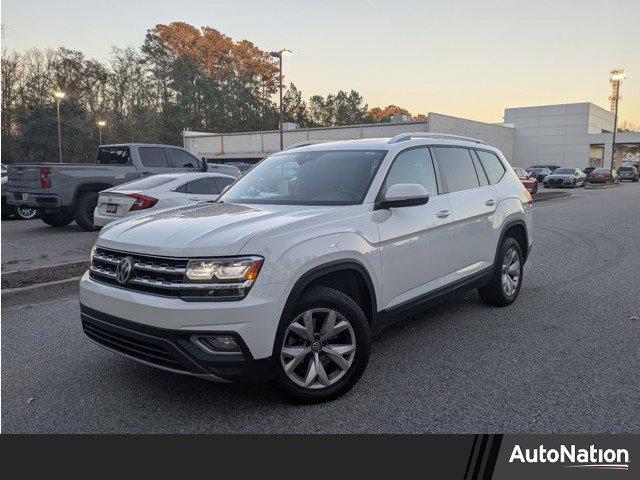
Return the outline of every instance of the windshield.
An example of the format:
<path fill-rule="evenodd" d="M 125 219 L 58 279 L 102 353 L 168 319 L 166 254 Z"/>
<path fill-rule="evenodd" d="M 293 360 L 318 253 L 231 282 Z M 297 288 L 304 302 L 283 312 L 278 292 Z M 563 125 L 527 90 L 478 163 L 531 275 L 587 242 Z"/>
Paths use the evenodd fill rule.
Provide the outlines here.
<path fill-rule="evenodd" d="M 610 172 L 610 169 L 606 168 L 598 168 L 592 171 L 594 172 L 591 173 L 605 173 Z"/>
<path fill-rule="evenodd" d="M 228 203 L 301 205 L 349 205 L 362 203 L 373 179 L 387 151 L 343 150 L 328 150 L 324 151 L 293 152 L 276 154 L 262 161 L 240 179 L 221 197 L 220 201 Z"/>
<path fill-rule="evenodd" d="M 561 168 L 556 170 L 552 173 L 557 174 L 575 174 L 575 170 L 573 169 L 565 168 Z"/>

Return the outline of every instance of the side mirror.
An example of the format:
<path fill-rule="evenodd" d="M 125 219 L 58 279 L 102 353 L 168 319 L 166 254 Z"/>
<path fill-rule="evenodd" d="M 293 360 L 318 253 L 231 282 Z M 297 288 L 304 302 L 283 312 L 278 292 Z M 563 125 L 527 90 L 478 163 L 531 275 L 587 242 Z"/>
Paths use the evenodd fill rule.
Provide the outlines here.
<path fill-rule="evenodd" d="M 386 209 L 422 205 L 427 203 L 429 199 L 429 195 L 426 189 L 421 184 L 407 183 L 400 184 L 395 184 L 390 187 L 380 201 L 376 202 L 375 209 Z"/>

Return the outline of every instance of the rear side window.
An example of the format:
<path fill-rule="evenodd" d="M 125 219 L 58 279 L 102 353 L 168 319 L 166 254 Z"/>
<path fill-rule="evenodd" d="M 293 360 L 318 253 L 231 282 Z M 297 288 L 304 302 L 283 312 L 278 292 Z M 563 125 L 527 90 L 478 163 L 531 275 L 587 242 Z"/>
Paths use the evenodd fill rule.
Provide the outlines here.
<path fill-rule="evenodd" d="M 435 173 L 431 157 L 427 147 L 406 150 L 397 155 L 388 173 L 383 189 L 383 193 L 391 186 L 395 184 L 408 183 L 417 183 L 423 186 L 427 191 L 429 195 L 438 195 Z"/>
<path fill-rule="evenodd" d="M 475 188 L 478 188 L 480 185 L 472 159 L 471 152 L 465 148 L 441 147 L 434 147 L 435 155 L 440 171 L 444 177 L 449 192 L 453 192 Z"/>
<path fill-rule="evenodd" d="M 139 152 L 142 164 L 146 167 L 168 167 L 167 159 L 165 155 L 164 149 L 160 147 L 140 147 Z"/>
<path fill-rule="evenodd" d="M 502 178 L 505 172 L 505 167 L 496 155 L 490 152 L 480 150 L 476 150 L 476 152 L 491 184 L 498 183 Z"/>
<path fill-rule="evenodd" d="M 210 195 L 215 195 L 220 193 L 216 182 L 214 177 L 208 177 L 199 179 L 193 181 L 188 183 L 188 189 L 189 193 L 193 194 Z"/>
<path fill-rule="evenodd" d="M 130 163 L 130 151 L 128 147 L 99 147 L 97 155 L 97 163 L 100 164 L 109 165 L 126 164 Z"/>
<path fill-rule="evenodd" d="M 220 190 L 221 191 L 226 187 L 234 182 L 235 180 L 234 178 L 219 176 L 221 177 L 215 177 L 217 183 Z"/>
<path fill-rule="evenodd" d="M 176 180 L 176 177 L 151 176 L 120 185 L 113 190 L 145 190 L 157 187 Z"/>
<path fill-rule="evenodd" d="M 180 168 L 198 168 L 199 165 L 197 159 L 190 154 L 182 150 L 173 148 L 167 148 L 166 151 L 170 162 L 170 166 Z"/>

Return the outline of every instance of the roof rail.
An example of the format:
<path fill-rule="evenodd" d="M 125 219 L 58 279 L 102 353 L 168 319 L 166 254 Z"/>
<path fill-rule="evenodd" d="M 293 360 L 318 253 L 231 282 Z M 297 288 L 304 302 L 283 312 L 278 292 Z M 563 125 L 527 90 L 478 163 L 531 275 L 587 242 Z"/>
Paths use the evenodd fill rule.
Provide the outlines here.
<path fill-rule="evenodd" d="M 408 132 L 399 134 L 391 138 L 387 142 L 387 144 L 392 144 L 410 140 L 416 138 L 447 139 L 453 139 L 467 141 L 482 144 L 486 144 L 486 142 L 478 139 L 455 135 L 450 134 L 436 133 L 414 132 Z"/>
<path fill-rule="evenodd" d="M 299 142 L 293 144 L 286 147 L 281 151 L 284 151 L 289 150 L 301 147 L 308 146 L 321 143 L 325 143 L 327 141 L 320 140 L 316 141 L 309 140 L 305 141 Z"/>

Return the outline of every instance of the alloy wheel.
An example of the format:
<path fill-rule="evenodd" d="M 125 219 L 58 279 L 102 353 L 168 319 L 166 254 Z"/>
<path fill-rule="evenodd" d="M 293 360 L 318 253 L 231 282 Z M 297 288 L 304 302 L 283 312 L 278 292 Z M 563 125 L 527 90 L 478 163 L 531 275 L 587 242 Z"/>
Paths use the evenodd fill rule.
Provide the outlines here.
<path fill-rule="evenodd" d="M 511 247 L 506 252 L 503 260 L 502 269 L 501 283 L 504 293 L 509 297 L 513 296 L 517 290 L 520 280 L 520 258 L 515 248 Z"/>
<path fill-rule="evenodd" d="M 37 210 L 35 209 L 23 206 L 18 206 L 16 209 L 17 214 L 23 219 L 27 220 L 30 219 L 34 218 L 37 214 Z"/>
<path fill-rule="evenodd" d="M 335 310 L 327 308 L 315 308 L 306 311 L 297 316 L 290 324 L 285 332 L 279 360 L 287 377 L 298 386 L 311 389 L 322 389 L 335 384 L 346 374 L 354 361 L 356 349 L 356 337 L 352 326 L 344 316 Z"/>

